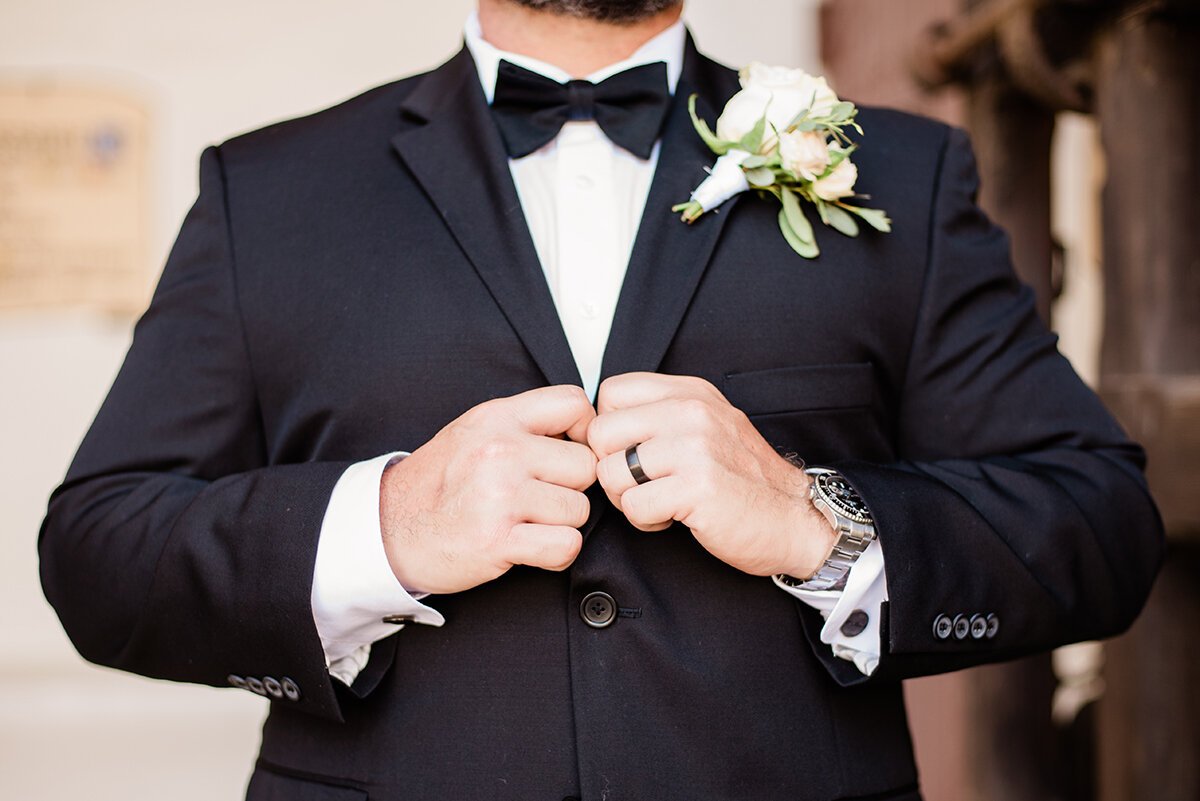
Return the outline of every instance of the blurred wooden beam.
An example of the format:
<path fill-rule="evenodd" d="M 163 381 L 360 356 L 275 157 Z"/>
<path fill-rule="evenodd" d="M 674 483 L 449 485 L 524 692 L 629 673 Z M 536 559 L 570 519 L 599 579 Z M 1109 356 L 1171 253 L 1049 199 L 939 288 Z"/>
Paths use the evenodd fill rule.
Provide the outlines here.
<path fill-rule="evenodd" d="M 1193 801 L 1200 797 L 1200 644 L 1195 632 L 1200 613 L 1200 189 L 1200 3 L 1178 1 L 1141 3 L 1116 20 L 1098 44 L 1096 101 L 1108 171 L 1103 200 L 1106 323 L 1101 365 L 1101 386 L 1104 397 L 1131 433 L 1145 444 L 1149 458 L 1148 477 L 1166 524 L 1170 545 L 1167 560 L 1144 613 L 1128 635 L 1107 645 L 1106 692 L 1100 704 L 1099 750 L 1101 801 L 1151 797 L 1159 801 Z"/>

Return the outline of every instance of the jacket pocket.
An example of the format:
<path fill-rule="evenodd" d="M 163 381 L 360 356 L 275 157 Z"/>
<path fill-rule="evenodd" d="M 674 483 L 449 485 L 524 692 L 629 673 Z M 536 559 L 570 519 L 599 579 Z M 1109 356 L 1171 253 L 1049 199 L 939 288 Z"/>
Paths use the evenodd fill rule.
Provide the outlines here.
<path fill-rule="evenodd" d="M 332 783 L 314 778 L 303 778 L 299 776 L 286 774 L 266 768 L 260 761 L 253 772 L 247 790 L 246 801 L 367 801 L 368 793 L 361 789 Z"/>
<path fill-rule="evenodd" d="M 723 381 L 722 391 L 730 402 L 749 416 L 802 412 L 838 411 L 868 407 L 872 403 L 874 394 L 873 368 L 870 362 L 795 366 L 725 374 Z"/>

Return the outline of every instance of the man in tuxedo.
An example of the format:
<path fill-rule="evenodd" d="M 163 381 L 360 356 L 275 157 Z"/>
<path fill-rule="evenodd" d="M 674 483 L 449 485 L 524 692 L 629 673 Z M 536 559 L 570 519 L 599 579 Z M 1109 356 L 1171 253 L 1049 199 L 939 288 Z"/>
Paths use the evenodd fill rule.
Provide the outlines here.
<path fill-rule="evenodd" d="M 695 51 L 672 0 L 480 0 L 461 52 L 437 70 L 375 89 L 334 108 L 239 137 L 203 153 L 200 189 L 120 374 L 49 509 L 40 540 L 44 590 L 85 658 L 154 677 L 244 688 L 272 700 L 250 799 L 919 799 L 899 679 L 994 661 L 1123 630 L 1140 610 L 1160 558 L 1161 528 L 1141 474 L 1142 456 L 1061 357 L 1008 263 L 1006 240 L 976 208 L 973 157 L 962 132 L 897 112 L 863 109 L 858 188 L 894 218 L 892 234 L 824 235 L 819 259 L 801 260 L 778 233 L 775 202 L 746 193 L 688 226 L 669 210 L 696 186 L 713 158 L 688 121 L 687 98 L 710 123 L 738 87 L 736 74 Z"/>

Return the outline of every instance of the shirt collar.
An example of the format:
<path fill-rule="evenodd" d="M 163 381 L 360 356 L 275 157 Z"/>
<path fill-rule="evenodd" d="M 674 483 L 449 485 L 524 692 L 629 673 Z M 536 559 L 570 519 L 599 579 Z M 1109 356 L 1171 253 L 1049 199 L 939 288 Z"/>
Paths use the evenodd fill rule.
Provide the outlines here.
<path fill-rule="evenodd" d="M 473 11 L 468 18 L 464 30 L 465 43 L 473 58 L 488 104 L 493 100 L 500 59 L 505 60 L 559 82 L 569 81 L 573 77 L 560 68 L 534 58 L 501 50 L 483 39 L 477 13 Z M 666 63 L 669 90 L 673 95 L 681 73 L 686 33 L 683 21 L 679 20 L 644 44 L 628 58 L 602 68 L 586 76 L 587 81 L 598 82 L 617 73 L 636 66 L 662 61 Z"/>

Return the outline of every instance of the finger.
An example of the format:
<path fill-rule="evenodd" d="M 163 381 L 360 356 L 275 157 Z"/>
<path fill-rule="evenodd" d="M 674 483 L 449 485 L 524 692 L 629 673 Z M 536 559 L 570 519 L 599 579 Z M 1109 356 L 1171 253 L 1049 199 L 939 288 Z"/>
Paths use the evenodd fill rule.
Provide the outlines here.
<path fill-rule="evenodd" d="M 627 461 L 626 451 L 622 449 L 607 456 L 599 461 L 596 467 L 597 477 L 601 485 L 610 496 L 620 496 L 637 485 Z M 652 481 L 673 474 L 674 458 L 669 440 L 656 438 L 640 443 L 637 447 L 637 455 L 644 474 Z"/>
<path fill-rule="evenodd" d="M 531 480 L 522 485 L 518 493 L 516 515 L 520 522 L 577 527 L 584 525 L 589 517 L 590 509 L 590 501 L 584 493 L 553 484 Z"/>
<path fill-rule="evenodd" d="M 556 571 L 564 570 L 572 564 L 582 547 L 582 536 L 576 528 L 566 526 L 523 523 L 513 526 L 506 541 L 506 545 L 500 557 L 511 564 L 521 564 Z"/>
<path fill-rule="evenodd" d="M 520 427 L 529 433 L 546 436 L 556 436 L 564 434 L 569 438 L 578 442 L 586 441 L 586 428 L 595 415 L 595 409 L 581 387 L 573 385 L 557 385 L 527 391 L 501 400 Z"/>
<path fill-rule="evenodd" d="M 717 411 L 709 402 L 695 399 L 666 399 L 630 408 L 618 409 L 602 413 L 592 420 L 588 427 L 588 444 L 599 459 L 623 451 L 630 446 L 645 442 L 654 438 L 670 437 L 682 433 L 700 434 L 707 430 Z"/>
<path fill-rule="evenodd" d="M 662 530 L 676 520 L 682 520 L 686 515 L 688 508 L 686 504 L 689 498 L 686 483 L 678 477 L 669 476 L 636 486 L 621 494 L 622 510 L 631 524 L 644 531 Z"/>
<path fill-rule="evenodd" d="M 580 491 L 587 489 L 596 481 L 596 456 L 588 445 L 542 436 L 532 436 L 522 442 L 522 447 L 528 449 L 528 454 L 522 457 L 528 467 L 530 476 L 536 480 Z"/>
<path fill-rule="evenodd" d="M 600 414 L 617 409 L 629 408 L 671 398 L 688 398 L 713 401 L 726 402 L 723 395 L 708 381 L 694 376 L 679 376 L 645 372 L 635 372 L 610 377 L 601 384 L 597 393 L 597 408 Z"/>

